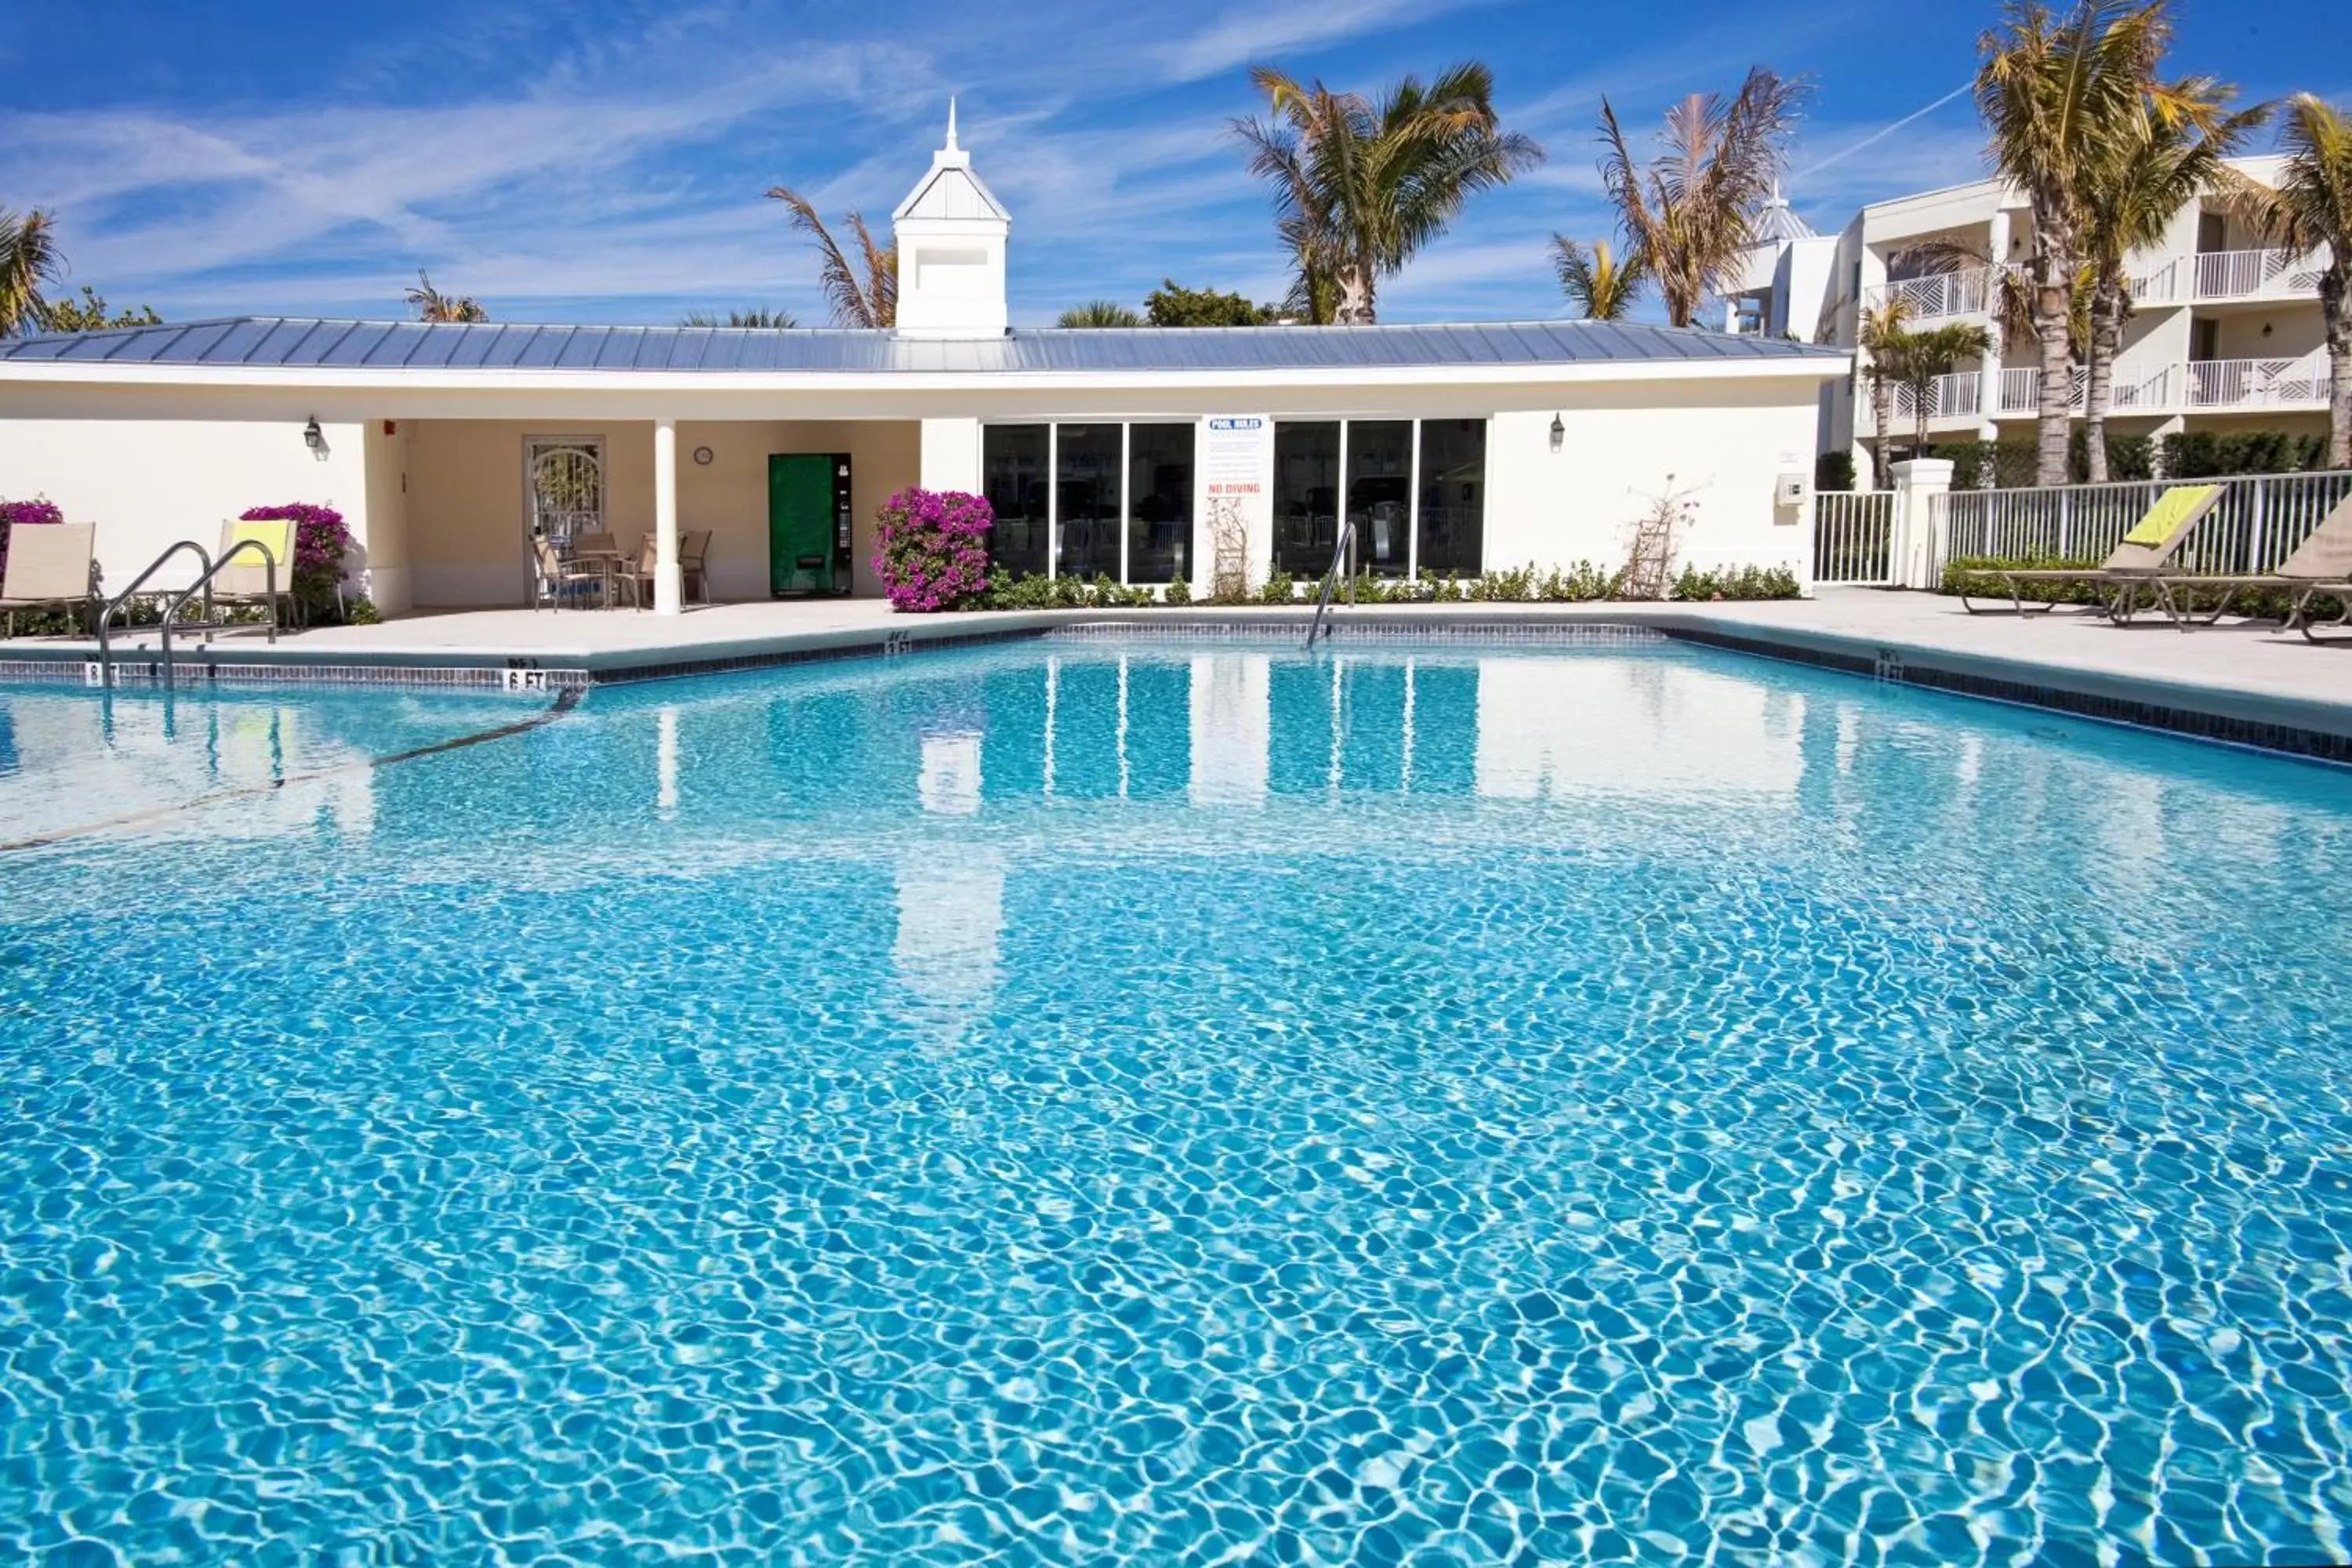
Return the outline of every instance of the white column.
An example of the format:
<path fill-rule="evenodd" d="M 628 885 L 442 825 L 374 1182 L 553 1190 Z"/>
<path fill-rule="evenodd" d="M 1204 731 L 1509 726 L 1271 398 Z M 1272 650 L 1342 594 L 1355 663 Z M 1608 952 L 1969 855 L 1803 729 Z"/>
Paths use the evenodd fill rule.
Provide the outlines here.
<path fill-rule="evenodd" d="M 1990 221 L 1987 250 L 1988 268 L 1985 279 L 1985 313 L 1990 317 L 1996 344 L 1995 352 L 1985 356 L 1982 365 L 1979 411 L 1980 419 L 1989 429 L 2000 413 L 2001 368 L 2005 345 L 2000 343 L 2000 279 L 2008 260 L 2011 223 L 2008 210 L 1998 207 Z M 1980 435 L 1980 440 L 1997 440 L 1997 430 L 1990 436 Z"/>
<path fill-rule="evenodd" d="M 931 490 L 954 490 L 978 494 L 982 489 L 982 430 L 977 418 L 924 418 L 919 423 L 919 484 Z"/>
<path fill-rule="evenodd" d="M 676 421 L 664 416 L 655 421 L 653 474 L 657 559 L 655 584 L 655 613 L 677 616 L 682 610 L 682 573 L 679 563 Z"/>
<path fill-rule="evenodd" d="M 1932 501 L 1948 493 L 1955 465 L 1948 459 L 1916 458 L 1892 464 L 1895 491 L 1890 566 L 1895 584 L 1906 588 L 1930 589 L 1937 585 L 1937 564 L 1948 553 L 1939 534 L 1949 526 Z"/>

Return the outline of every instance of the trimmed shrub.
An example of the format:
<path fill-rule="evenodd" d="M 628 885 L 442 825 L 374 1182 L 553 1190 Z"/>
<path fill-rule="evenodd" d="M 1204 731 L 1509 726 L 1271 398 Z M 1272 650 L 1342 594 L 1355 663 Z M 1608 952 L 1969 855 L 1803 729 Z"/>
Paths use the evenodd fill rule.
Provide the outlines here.
<path fill-rule="evenodd" d="M 1853 489 L 1856 477 L 1856 468 L 1852 452 L 1848 450 L 1835 450 L 1818 453 L 1815 463 L 1813 489 L 1817 491 L 1850 491 Z"/>
<path fill-rule="evenodd" d="M 1179 575 L 1162 589 L 1160 603 L 1171 606 L 1184 606 L 1191 605 L 1192 596 L 1189 579 Z"/>
<path fill-rule="evenodd" d="M 1797 577 L 1787 567 L 1744 566 L 1706 573 L 1686 566 L 1672 586 L 1672 598 L 1692 602 L 1776 600 L 1799 598 L 1801 591 Z"/>
<path fill-rule="evenodd" d="M 2324 469 L 2326 466 L 2326 442 L 2325 435 L 2272 431 L 2199 432 L 2168 434 L 2160 442 L 2163 470 L 2167 478 L 2192 479 Z"/>
<path fill-rule="evenodd" d="M 877 554 L 872 564 L 895 610 L 904 613 L 929 613 L 971 607 L 997 592 L 990 575 L 988 542 L 994 518 L 985 499 L 961 491 L 932 491 L 911 486 L 892 496 L 877 510 Z"/>

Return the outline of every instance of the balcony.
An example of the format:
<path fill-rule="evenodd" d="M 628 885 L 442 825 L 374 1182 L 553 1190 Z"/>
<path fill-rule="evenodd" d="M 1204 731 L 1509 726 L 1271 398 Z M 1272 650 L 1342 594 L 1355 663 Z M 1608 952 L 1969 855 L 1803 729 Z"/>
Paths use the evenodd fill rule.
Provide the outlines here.
<path fill-rule="evenodd" d="M 2315 298 L 2322 265 L 2315 255 L 2272 248 L 2198 253 L 2193 258 L 2193 296 L 2198 301 L 2279 299 Z"/>
<path fill-rule="evenodd" d="M 1895 300 L 1906 304 L 1911 320 L 1922 321 L 1986 313 L 1996 269 L 1978 268 L 1893 280 L 1864 291 L 1869 305 L 1874 309 Z"/>
<path fill-rule="evenodd" d="M 1928 391 L 1928 418 L 1973 417 L 1979 413 L 1983 378 L 1979 371 L 1966 371 L 1936 377 Z M 1898 421 L 1916 422 L 1916 400 L 1912 386 L 1899 384 L 1893 388 L 1892 413 Z"/>
<path fill-rule="evenodd" d="M 2329 392 L 2329 373 L 2324 353 L 2315 352 L 2297 359 L 2203 361 L 2154 367 L 2125 364 L 2115 368 L 2109 412 L 2137 414 L 2248 409 L 2326 407 Z M 2006 416 L 2032 416 L 2038 411 L 2039 371 L 2028 368 L 2004 368 L 2000 374 L 1997 413 Z M 2087 374 L 2078 366 L 2073 373 L 2071 406 L 2077 415 L 2085 409 Z"/>

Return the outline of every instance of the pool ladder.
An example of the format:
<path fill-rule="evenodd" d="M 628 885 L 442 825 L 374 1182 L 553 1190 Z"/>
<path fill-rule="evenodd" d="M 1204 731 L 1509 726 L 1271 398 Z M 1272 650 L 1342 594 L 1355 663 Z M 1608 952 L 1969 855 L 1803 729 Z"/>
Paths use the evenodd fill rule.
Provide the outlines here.
<path fill-rule="evenodd" d="M 1339 576 L 1347 563 L 1354 528 L 1352 518 L 1342 517 L 1332 562 L 1321 583 L 1315 612 L 1306 645 L 1311 650 L 1319 637 L 1328 637 L 1330 634 L 1324 624 Z M 1348 602 L 1351 606 L 1355 602 L 1355 578 L 1350 574 L 1348 579 Z"/>
<path fill-rule="evenodd" d="M 100 614 L 97 629 L 100 684 L 110 688 L 113 685 L 112 623 L 115 616 L 162 567 L 184 552 L 194 552 L 202 566 L 196 581 L 169 598 L 159 625 L 163 685 L 173 685 L 173 633 L 206 633 L 236 628 L 245 623 L 215 620 L 211 586 L 217 574 L 247 552 L 258 554 L 264 565 L 268 640 L 274 645 L 277 628 L 276 594 L 279 564 L 260 540 L 247 539 L 236 542 L 215 560 L 196 541 L 184 540 L 173 543 L 146 566 L 127 587 L 109 600 Z M 180 610 L 201 593 L 201 619 L 181 623 Z"/>

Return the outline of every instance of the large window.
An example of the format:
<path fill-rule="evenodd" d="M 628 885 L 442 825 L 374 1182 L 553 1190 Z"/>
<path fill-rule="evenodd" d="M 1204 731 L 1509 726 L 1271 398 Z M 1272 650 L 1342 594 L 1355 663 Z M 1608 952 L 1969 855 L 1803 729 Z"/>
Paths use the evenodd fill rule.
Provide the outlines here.
<path fill-rule="evenodd" d="M 1191 566 L 1196 426 L 1188 424 L 1129 425 L 1127 497 L 1128 533 L 1127 581 L 1139 584 L 1166 584 L 1186 574 Z"/>
<path fill-rule="evenodd" d="M 1425 420 L 1421 423 L 1416 569 L 1471 576 L 1483 571 L 1483 531 L 1486 425 L 1483 419 Z"/>
<path fill-rule="evenodd" d="M 1274 567 L 1295 577 L 1321 577 L 1329 567 L 1336 542 L 1340 425 L 1336 422 L 1307 423 L 1279 421 L 1276 425 L 1273 507 Z"/>
<path fill-rule="evenodd" d="M 1407 574 L 1410 550 L 1412 421 L 1351 421 L 1347 430 L 1347 515 L 1353 528 L 1351 566 L 1381 576 L 1402 576 Z"/>
<path fill-rule="evenodd" d="M 1092 579 L 1099 574 L 1117 578 L 1120 574 L 1119 548 L 1121 426 L 1116 424 L 1065 425 L 1055 426 L 1057 574 Z"/>
<path fill-rule="evenodd" d="M 1133 584 L 1163 584 L 1188 572 L 1192 563 L 1195 426 L 1191 424 L 991 425 L 983 429 L 983 487 L 996 519 L 991 557 L 999 569 L 1017 574 L 1051 572 L 1089 579 L 1101 575 Z"/>
<path fill-rule="evenodd" d="M 1046 426 L 991 426 L 983 428 L 982 489 L 994 518 L 990 546 L 992 563 L 1005 572 L 1019 574 L 1045 573 L 1049 560 L 1050 528 L 1047 481 L 1049 442 Z"/>

